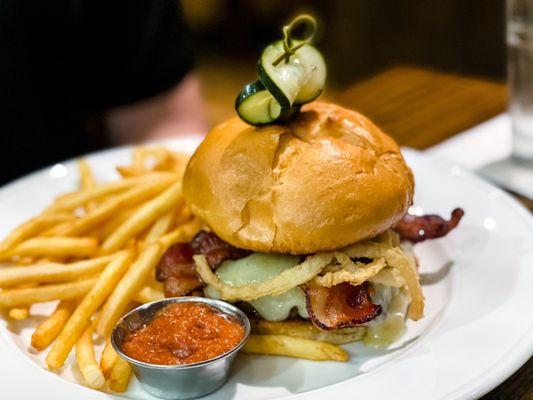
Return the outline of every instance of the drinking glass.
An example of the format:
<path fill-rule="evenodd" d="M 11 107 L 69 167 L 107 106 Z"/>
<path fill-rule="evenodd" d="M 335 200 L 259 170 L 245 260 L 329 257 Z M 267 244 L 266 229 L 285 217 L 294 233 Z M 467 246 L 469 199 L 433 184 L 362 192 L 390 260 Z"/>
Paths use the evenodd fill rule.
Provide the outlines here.
<path fill-rule="evenodd" d="M 513 143 L 513 158 L 533 163 L 533 0 L 507 0 L 507 56 L 509 99 L 509 111 L 512 121 Z"/>

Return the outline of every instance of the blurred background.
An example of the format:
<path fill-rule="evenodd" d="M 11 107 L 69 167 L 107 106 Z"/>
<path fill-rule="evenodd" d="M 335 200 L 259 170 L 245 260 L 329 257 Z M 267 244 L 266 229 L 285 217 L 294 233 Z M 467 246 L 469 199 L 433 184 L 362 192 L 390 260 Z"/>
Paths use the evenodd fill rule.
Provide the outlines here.
<path fill-rule="evenodd" d="M 0 91 L 2 131 L 0 143 L 4 155 L 0 159 L 0 183 L 6 182 L 38 168 L 91 151 L 113 146 L 191 134 L 203 135 L 213 126 L 234 115 L 234 99 L 245 84 L 256 79 L 256 67 L 260 52 L 266 45 L 281 38 L 281 27 L 299 13 L 311 13 L 318 19 L 319 29 L 315 42 L 324 55 L 328 66 L 328 82 L 321 100 L 332 101 L 361 112 L 369 117 L 402 145 L 425 149 L 505 111 L 507 102 L 506 87 L 505 0 L 251 0 L 157 0 L 69 1 L 27 2 L 0 0 Z"/>
<path fill-rule="evenodd" d="M 340 0 L 320 1 L 298 0 L 289 2 L 281 0 L 211 0 L 201 1 L 187 0 L 181 3 L 192 34 L 210 124 L 216 124 L 233 115 L 233 99 L 245 82 L 254 81 L 259 51 L 271 41 L 280 37 L 280 26 L 299 13 L 310 13 L 318 17 L 320 28 L 316 42 L 328 62 L 328 83 L 322 100 L 330 100 L 359 111 L 368 116 L 401 144 L 420 149 L 426 148 L 504 111 L 506 107 L 505 73 L 506 69 L 505 0 Z"/>
<path fill-rule="evenodd" d="M 316 1 L 302 0 L 289 1 L 279 0 L 206 0 L 202 1 L 186 0 L 183 4 L 183 10 L 192 33 L 205 97 L 209 108 L 209 118 L 214 124 L 232 115 L 232 99 L 245 82 L 255 80 L 255 70 L 260 50 L 275 39 L 280 38 L 280 26 L 299 13 L 310 13 L 318 17 L 321 27 L 316 42 L 328 62 L 328 83 L 326 97 L 340 98 L 349 105 L 372 114 L 364 99 L 357 99 L 345 94 L 354 85 L 380 73 L 399 67 L 419 68 L 501 82 L 505 80 L 505 0 L 344 0 Z M 397 82 L 384 83 L 382 88 L 367 87 L 372 93 L 357 93 L 357 97 L 373 97 L 373 90 L 385 92 Z M 398 106 L 412 100 L 405 97 L 393 99 Z M 501 109 L 504 100 L 500 90 L 496 108 Z M 417 74 L 404 71 L 406 80 L 415 79 Z"/>

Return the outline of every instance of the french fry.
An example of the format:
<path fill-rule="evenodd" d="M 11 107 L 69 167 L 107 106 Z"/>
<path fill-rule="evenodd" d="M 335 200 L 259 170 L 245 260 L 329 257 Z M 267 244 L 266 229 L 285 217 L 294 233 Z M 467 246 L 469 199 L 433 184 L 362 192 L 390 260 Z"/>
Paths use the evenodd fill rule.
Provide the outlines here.
<path fill-rule="evenodd" d="M 59 210 L 66 211 L 70 211 L 82 206 L 91 201 L 100 199 L 120 192 L 146 182 L 163 179 L 174 178 L 177 176 L 171 173 L 157 172 L 159 173 L 154 173 L 146 174 L 140 177 L 128 179 L 101 184 L 91 189 L 73 192 L 60 197 L 49 207 L 45 211 L 45 213 L 56 212 Z"/>
<path fill-rule="evenodd" d="M 94 188 L 96 184 L 95 179 L 91 170 L 87 162 L 84 158 L 80 158 L 77 163 L 80 179 L 80 185 L 81 189 L 85 190 Z M 85 209 L 89 211 L 95 208 L 97 204 L 96 201 L 91 201 L 86 204 Z"/>
<path fill-rule="evenodd" d="M 14 320 L 19 321 L 23 320 L 29 317 L 31 304 L 28 306 L 20 307 L 16 307 L 9 309 L 8 314 L 9 317 Z M 26 288 L 32 288 L 36 286 L 37 286 L 37 284 L 31 283 L 30 284 L 26 283 L 19 286 L 18 287 L 19 289 Z M 14 267 L 14 269 L 21 269 L 18 267 Z M 2 271 L 1 268 L 0 271 Z"/>
<path fill-rule="evenodd" d="M 130 239 L 148 227 L 153 221 L 173 208 L 182 200 L 182 186 L 181 182 L 176 182 L 170 187 L 158 196 L 142 206 L 113 233 L 106 239 L 102 245 L 102 254 L 108 254 L 113 253 L 119 249 Z"/>
<path fill-rule="evenodd" d="M 144 159 L 146 152 L 146 147 L 136 147 L 133 149 L 132 160 L 132 167 L 137 170 L 143 170 L 144 168 Z"/>
<path fill-rule="evenodd" d="M 144 172 L 143 171 L 132 166 L 117 166 L 116 169 L 119 174 L 124 178 L 132 178 L 140 175 Z"/>
<path fill-rule="evenodd" d="M 102 226 L 98 235 L 101 241 L 105 240 L 109 236 L 136 211 L 139 207 L 133 207 L 121 211 L 110 219 Z"/>
<path fill-rule="evenodd" d="M 19 266 L 26 266 L 34 264 L 36 261 L 34 257 L 24 256 L 23 257 L 19 257 L 15 260 L 14 260 L 16 265 Z"/>
<path fill-rule="evenodd" d="M 113 257 L 111 256 L 106 256 L 102 257 L 68 264 L 51 263 L 31 265 L 23 268 L 17 267 L 8 267 L 0 269 L 0 288 L 10 287 L 22 284 L 33 283 L 42 283 L 59 282 L 73 280 L 81 276 L 86 276 L 100 272 Z"/>
<path fill-rule="evenodd" d="M 91 325 L 89 325 L 77 341 L 75 346 L 77 363 L 87 385 L 92 388 L 98 389 L 104 386 L 105 382 L 105 378 L 103 373 L 96 361 L 95 356 L 92 337 L 93 329 Z"/>
<path fill-rule="evenodd" d="M 78 298 L 84 296 L 91 288 L 96 283 L 97 279 L 88 279 L 80 281 L 51 285 L 40 286 L 32 288 L 16 289 L 12 289 L 0 291 L 0 308 L 10 308 L 31 305 L 31 304 L 56 300 L 68 300 Z"/>
<path fill-rule="evenodd" d="M 71 217 L 63 213 L 54 213 L 52 214 L 39 216 L 29 220 L 12 231 L 0 244 L 0 254 L 5 252 L 27 239 L 38 234 L 43 231 L 52 227 L 71 218 Z"/>
<path fill-rule="evenodd" d="M 157 194 L 166 188 L 172 182 L 172 178 L 167 177 L 159 180 L 148 181 L 134 187 L 114 197 L 103 203 L 90 212 L 85 216 L 77 220 L 73 223 L 64 231 L 60 234 L 67 236 L 74 236 L 82 234 L 101 224 L 106 220 L 115 215 L 121 210 L 139 203 Z"/>
<path fill-rule="evenodd" d="M 3 257 L 22 256 L 68 256 L 79 257 L 90 256 L 96 253 L 98 246 L 97 239 L 86 237 L 73 238 L 69 237 L 36 237 L 24 241 L 8 252 L 4 253 Z"/>
<path fill-rule="evenodd" d="M 96 326 L 96 332 L 103 337 L 107 337 L 110 333 L 115 323 L 124 312 L 128 304 L 140 290 L 144 282 L 150 273 L 155 267 L 162 255 L 163 249 L 161 245 L 157 243 L 153 243 L 144 248 L 126 273 L 118 283 L 104 305 Z"/>
<path fill-rule="evenodd" d="M 153 146 L 155 147 L 144 148 L 140 148 L 134 152 L 133 160 L 133 164 L 129 166 L 120 166 L 116 168 L 122 177 L 131 177 L 144 174 L 148 171 L 168 171 L 174 172 L 182 176 L 187 163 L 190 157 L 187 155 L 179 153 L 175 153 L 161 146 Z"/>
<path fill-rule="evenodd" d="M 72 226 L 75 221 L 74 217 L 71 219 L 66 221 L 58 224 L 42 232 L 39 236 L 46 237 L 57 236 L 61 236 L 63 231 L 64 232 L 69 230 L 68 229 Z"/>
<path fill-rule="evenodd" d="M 74 344 L 86 328 L 90 321 L 91 316 L 101 305 L 109 295 L 128 267 L 133 257 L 133 251 L 129 250 L 119 255 L 110 262 L 93 286 L 89 293 L 85 296 L 64 327 L 46 358 L 46 363 L 51 370 L 55 370 L 62 367 Z"/>
<path fill-rule="evenodd" d="M 16 307 L 18 308 L 13 308 L 9 310 L 8 315 L 11 319 L 19 321 L 28 318 L 29 314 L 29 308 L 27 307 Z"/>
<path fill-rule="evenodd" d="M 109 379 L 111 374 L 112 368 L 115 361 L 119 356 L 114 349 L 111 343 L 110 337 L 108 337 L 103 351 L 101 356 L 100 363 L 100 367 L 106 379 Z"/>
<path fill-rule="evenodd" d="M 61 300 L 58 304 L 55 310 L 50 317 L 49 317 L 38 326 L 32 335 L 31 342 L 32 347 L 39 351 L 43 350 L 47 347 L 54 341 L 61 331 L 77 305 L 76 301 Z"/>
<path fill-rule="evenodd" d="M 132 371 L 131 367 L 126 361 L 119 357 L 115 361 L 111 370 L 109 381 L 109 388 L 115 392 L 121 393 L 126 391 L 131 377 Z"/>
<path fill-rule="evenodd" d="M 284 356 L 307 359 L 317 361 L 348 361 L 348 355 L 346 351 L 339 346 L 325 342 L 302 338 L 282 335 L 251 335 L 243 348 L 244 353 Z"/>
<path fill-rule="evenodd" d="M 78 160 L 77 164 L 80 177 L 80 187 L 85 190 L 95 188 L 95 180 L 91 170 L 87 162 L 84 158 Z"/>
<path fill-rule="evenodd" d="M 135 301 L 142 304 L 160 300 L 165 298 L 164 292 L 160 290 L 154 288 L 150 286 L 144 286 L 134 297 Z"/>
<path fill-rule="evenodd" d="M 317 328 L 311 323 L 307 321 L 293 320 L 274 322 L 261 319 L 252 319 L 251 324 L 253 333 L 262 335 L 269 334 L 285 335 L 323 341 L 334 344 L 344 344 L 364 339 L 366 332 L 366 327 L 361 326 L 332 330 L 334 331 L 324 331 Z"/>
<path fill-rule="evenodd" d="M 188 221 L 192 216 L 191 210 L 188 206 L 184 204 L 177 214 L 174 219 L 174 227 L 178 227 Z"/>
<path fill-rule="evenodd" d="M 170 210 L 169 212 L 161 216 L 155 221 L 150 229 L 147 234 L 145 240 L 147 242 L 151 242 L 156 240 L 168 231 L 172 224 L 175 216 L 175 210 Z"/>
<path fill-rule="evenodd" d="M 190 221 L 184 224 L 172 231 L 162 236 L 158 241 L 162 245 L 164 249 L 166 249 L 175 243 L 184 241 L 188 241 L 193 238 L 196 233 L 200 230 L 202 225 L 199 219 L 195 218 Z"/>

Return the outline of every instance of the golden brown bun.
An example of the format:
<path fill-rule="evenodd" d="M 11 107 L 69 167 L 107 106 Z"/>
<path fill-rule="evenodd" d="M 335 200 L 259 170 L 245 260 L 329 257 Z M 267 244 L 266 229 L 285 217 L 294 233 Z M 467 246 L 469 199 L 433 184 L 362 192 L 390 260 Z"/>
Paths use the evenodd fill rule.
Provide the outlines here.
<path fill-rule="evenodd" d="M 305 254 L 340 248 L 382 232 L 396 223 L 412 203 L 414 184 L 412 173 L 404 160 L 396 143 L 362 115 L 333 104 L 315 102 L 305 106 L 295 120 L 287 124 L 252 127 L 236 117 L 214 128 L 199 147 L 188 164 L 184 178 L 184 196 L 193 213 L 203 219 L 219 237 L 237 247 L 262 252 Z"/>

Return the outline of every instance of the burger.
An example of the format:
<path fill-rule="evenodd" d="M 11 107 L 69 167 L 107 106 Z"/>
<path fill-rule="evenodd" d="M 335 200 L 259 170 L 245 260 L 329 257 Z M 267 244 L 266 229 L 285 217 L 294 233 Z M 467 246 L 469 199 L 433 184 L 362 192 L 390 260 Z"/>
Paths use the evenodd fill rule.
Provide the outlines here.
<path fill-rule="evenodd" d="M 252 317 L 254 329 L 259 333 L 275 332 L 316 339 L 338 344 L 361 340 L 374 344 L 389 344 L 402 333 L 406 319 L 419 320 L 424 314 L 424 300 L 412 244 L 424 240 L 442 236 L 458 225 L 463 210 L 455 209 L 449 221 L 435 215 L 415 216 L 407 213 L 413 203 L 414 185 L 413 175 L 394 140 L 361 114 L 333 104 L 315 102 L 303 106 L 295 118 L 282 124 L 252 126 L 236 117 L 214 128 L 200 145 L 188 163 L 183 180 L 184 199 L 192 212 L 206 226 L 189 242 L 175 244 L 168 249 L 157 268 L 157 278 L 164 283 L 166 296 L 200 295 L 234 302 Z"/>

